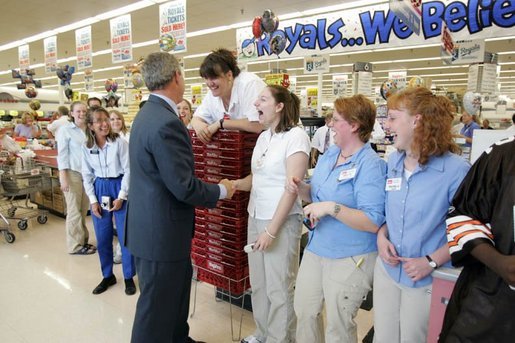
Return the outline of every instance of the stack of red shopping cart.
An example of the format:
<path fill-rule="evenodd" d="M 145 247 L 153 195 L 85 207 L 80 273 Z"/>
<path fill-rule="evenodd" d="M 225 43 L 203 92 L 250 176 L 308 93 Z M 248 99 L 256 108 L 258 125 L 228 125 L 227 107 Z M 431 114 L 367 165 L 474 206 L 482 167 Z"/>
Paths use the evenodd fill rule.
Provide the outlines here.
<path fill-rule="evenodd" d="M 248 281 L 248 265 L 247 254 L 242 250 L 247 242 L 247 222 L 248 218 L 247 207 L 249 196 L 249 192 L 236 192 L 231 200 L 223 200 L 219 201 L 216 208 L 210 209 L 196 208 L 196 215 L 195 234 L 192 247 L 192 258 L 197 270 L 198 279 L 228 291 L 232 294 L 242 294 L 250 285 Z M 202 143 L 196 136 L 194 131 L 190 131 L 195 159 L 195 172 L 198 177 L 207 182 L 216 183 L 225 178 L 232 180 L 242 178 L 250 174 L 250 163 L 252 154 L 258 135 L 234 131 L 221 130 L 213 136 L 212 141 L 206 144 Z"/>

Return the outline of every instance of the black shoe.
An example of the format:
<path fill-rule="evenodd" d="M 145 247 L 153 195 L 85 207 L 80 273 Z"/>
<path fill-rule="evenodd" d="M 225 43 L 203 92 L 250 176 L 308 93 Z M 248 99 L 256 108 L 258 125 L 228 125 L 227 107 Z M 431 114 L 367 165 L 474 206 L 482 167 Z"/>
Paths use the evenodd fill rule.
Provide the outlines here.
<path fill-rule="evenodd" d="M 92 293 L 96 295 L 105 292 L 108 288 L 109 287 L 117 283 L 116 276 L 115 278 L 114 274 L 107 278 L 103 278 L 103 279 L 99 285 L 94 289 Z"/>
<path fill-rule="evenodd" d="M 136 293 L 136 289 L 135 282 L 134 284 L 133 278 L 129 278 L 131 279 L 125 279 L 125 291 L 126 295 L 133 295 Z"/>

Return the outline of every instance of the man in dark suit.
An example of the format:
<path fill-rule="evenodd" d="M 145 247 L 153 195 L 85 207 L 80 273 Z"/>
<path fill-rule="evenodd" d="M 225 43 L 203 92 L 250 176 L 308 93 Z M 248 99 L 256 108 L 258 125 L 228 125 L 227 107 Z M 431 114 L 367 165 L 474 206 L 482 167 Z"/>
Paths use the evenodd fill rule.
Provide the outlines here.
<path fill-rule="evenodd" d="M 129 151 L 131 176 L 130 181 L 131 188 L 128 203 L 125 244 L 134 256 L 141 292 L 137 305 L 131 342 L 174 343 L 195 342 L 189 337 L 188 317 L 192 269 L 190 254 L 194 225 L 194 206 L 215 207 L 219 199 L 231 197 L 233 192 L 231 183 L 223 179 L 219 185 L 205 183 L 194 177 L 194 164 L 191 142 L 187 131 L 177 114 L 176 104 L 182 101 L 184 90 L 184 79 L 178 62 L 171 54 L 159 52 L 150 54 L 143 63 L 142 71 L 146 85 L 151 93 L 146 104 L 137 115 L 132 126 Z"/>

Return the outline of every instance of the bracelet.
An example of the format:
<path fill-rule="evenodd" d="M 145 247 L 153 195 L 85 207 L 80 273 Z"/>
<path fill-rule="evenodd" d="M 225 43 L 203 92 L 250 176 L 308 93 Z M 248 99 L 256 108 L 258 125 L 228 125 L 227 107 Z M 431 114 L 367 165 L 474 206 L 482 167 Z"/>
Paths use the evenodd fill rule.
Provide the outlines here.
<path fill-rule="evenodd" d="M 221 118 L 219 121 L 220 125 L 220 129 L 224 129 L 223 125 L 224 121 L 224 118 Z"/>
<path fill-rule="evenodd" d="M 274 239 L 277 237 L 273 235 L 268 231 L 267 227 L 266 226 L 264 230 L 265 232 L 270 238 Z"/>

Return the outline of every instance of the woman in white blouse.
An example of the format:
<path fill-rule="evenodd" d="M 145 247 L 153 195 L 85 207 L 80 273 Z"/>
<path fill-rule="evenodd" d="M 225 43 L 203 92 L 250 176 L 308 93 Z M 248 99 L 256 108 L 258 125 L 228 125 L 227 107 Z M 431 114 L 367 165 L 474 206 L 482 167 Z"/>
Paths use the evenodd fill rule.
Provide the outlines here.
<path fill-rule="evenodd" d="M 105 292 L 108 288 L 116 283 L 116 278 L 113 273 L 113 216 L 116 223 L 116 229 L 119 237 L 124 237 L 124 224 L 126 212 L 126 201 L 129 188 L 129 158 L 127 141 L 111 130 L 108 112 L 102 108 L 96 107 L 89 110 L 86 116 L 87 127 L 86 132 L 87 142 L 82 148 L 82 173 L 86 192 L 91 204 L 92 218 L 97 239 L 97 244 L 103 278 L 100 284 L 93 290 L 93 294 L 99 294 Z M 122 266 L 125 283 L 125 294 L 130 295 L 135 294 L 136 288 L 133 279 L 135 272 L 134 260 L 128 249 L 122 246 Z"/>
<path fill-rule="evenodd" d="M 310 147 L 310 140 L 304 129 L 298 125 L 300 116 L 300 102 L 297 96 L 282 86 L 267 86 L 262 92 L 255 103 L 259 116 L 259 122 L 268 128 L 259 137 L 253 152 L 251 167 L 252 173 L 243 179 L 233 181 L 236 190 L 251 191 L 248 209 L 249 214 L 248 229 L 248 243 L 254 243 L 253 252 L 249 253 L 250 282 L 252 286 L 252 297 L 253 313 L 256 324 L 255 334 L 242 340 L 242 342 L 293 342 L 295 337 L 296 318 L 293 308 L 294 286 L 299 263 L 302 211 L 301 203 L 296 194 L 285 192 L 286 177 L 295 176 L 302 179 L 306 172 Z"/>
<path fill-rule="evenodd" d="M 117 133 L 128 142 L 129 142 L 129 138 L 130 134 L 128 129 L 125 123 L 125 120 L 123 115 L 120 111 L 116 110 L 110 110 L 109 113 L 110 125 L 113 132 Z"/>
<path fill-rule="evenodd" d="M 76 255 L 86 255 L 95 253 L 96 248 L 88 243 L 89 239 L 89 232 L 86 226 L 85 220 L 89 205 L 87 197 L 83 187 L 81 168 L 82 155 L 81 148 L 85 141 L 85 116 L 87 108 L 85 103 L 76 101 L 71 104 L 70 109 L 71 119 L 70 123 L 60 128 L 57 140 L 58 157 L 57 158 L 60 184 L 65 198 L 67 211 L 66 220 L 66 225 L 67 247 L 68 253 Z"/>

